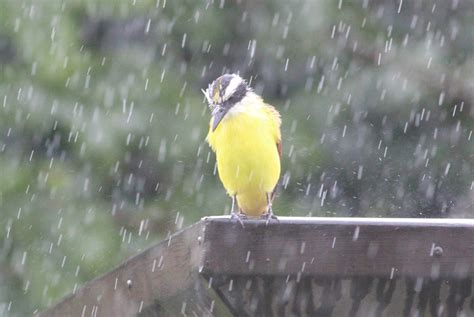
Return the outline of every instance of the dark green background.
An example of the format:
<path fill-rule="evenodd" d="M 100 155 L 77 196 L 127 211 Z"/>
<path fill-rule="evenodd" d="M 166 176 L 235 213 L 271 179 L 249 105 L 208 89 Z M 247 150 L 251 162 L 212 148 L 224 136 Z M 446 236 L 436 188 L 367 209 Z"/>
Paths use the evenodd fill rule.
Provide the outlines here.
<path fill-rule="evenodd" d="M 0 315 L 29 315 L 50 305 L 77 287 L 200 217 L 228 213 L 231 204 L 213 171 L 215 160 L 205 140 L 209 114 L 200 90 L 223 72 L 240 72 L 261 95 L 282 113 L 283 151 L 282 185 L 275 203 L 277 215 L 408 217 L 472 217 L 473 202 L 474 50 L 474 6 L 472 1 L 402 1 L 347 1 L 144 1 L 30 1 L 0 0 Z"/>

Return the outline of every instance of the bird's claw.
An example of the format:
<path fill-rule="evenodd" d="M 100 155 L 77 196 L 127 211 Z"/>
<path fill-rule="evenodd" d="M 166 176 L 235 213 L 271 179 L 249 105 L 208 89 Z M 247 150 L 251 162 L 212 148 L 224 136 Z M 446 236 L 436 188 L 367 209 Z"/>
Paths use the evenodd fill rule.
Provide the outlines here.
<path fill-rule="evenodd" d="M 273 219 L 277 221 L 279 224 L 279 220 L 277 216 L 276 216 L 272 213 L 266 213 L 261 215 L 261 219 L 267 220 L 266 221 L 266 225 L 268 225 L 271 219 Z"/>
<path fill-rule="evenodd" d="M 239 222 L 243 229 L 244 228 L 245 228 L 243 221 L 247 219 L 247 216 L 245 214 L 241 213 L 231 213 L 230 220 L 234 220 L 235 219 Z"/>

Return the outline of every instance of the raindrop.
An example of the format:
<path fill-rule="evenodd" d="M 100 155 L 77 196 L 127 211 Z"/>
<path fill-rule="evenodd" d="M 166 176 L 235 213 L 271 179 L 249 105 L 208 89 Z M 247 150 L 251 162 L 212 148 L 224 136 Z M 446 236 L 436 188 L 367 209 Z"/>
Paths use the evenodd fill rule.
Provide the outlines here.
<path fill-rule="evenodd" d="M 25 264 L 27 256 L 27 252 L 25 251 L 24 251 L 22 256 L 21 265 L 23 266 Z"/>
<path fill-rule="evenodd" d="M 430 69 L 432 61 L 432 57 L 429 57 L 427 64 L 426 68 L 427 66 L 427 69 Z"/>
<path fill-rule="evenodd" d="M 360 228 L 358 225 L 355 229 L 353 234 L 352 241 L 357 241 L 359 237 Z"/>
<path fill-rule="evenodd" d="M 322 90 L 324 85 L 325 77 L 326 76 L 322 75 L 320 80 L 318 84 L 317 91 L 318 95 Z"/>
<path fill-rule="evenodd" d="M 303 241 L 301 244 L 300 249 L 300 254 L 304 254 L 305 250 L 306 242 Z"/>
<path fill-rule="evenodd" d="M 315 64 L 316 58 L 316 56 L 312 56 L 310 63 L 310 69 L 313 69 Z"/>
<path fill-rule="evenodd" d="M 403 2 L 403 0 L 400 0 L 399 7 L 398 5 L 397 13 L 400 14 Z"/>
<path fill-rule="evenodd" d="M 215 300 L 213 300 L 212 299 L 211 304 L 209 309 L 211 313 L 213 312 L 215 304 Z"/>
<path fill-rule="evenodd" d="M 321 208 L 324 204 L 327 194 L 327 190 L 324 190 L 322 194 L 321 201 L 320 207 L 321 205 Z"/>
<path fill-rule="evenodd" d="M 145 32 L 144 30 L 145 34 L 148 34 L 150 30 L 151 20 L 152 19 L 148 19 L 147 24 L 146 22 Z"/>
<path fill-rule="evenodd" d="M 447 176 L 449 172 L 451 164 L 449 163 L 447 163 L 444 173 L 444 176 Z"/>
<path fill-rule="evenodd" d="M 253 59 L 255 55 L 255 51 L 257 48 L 257 40 L 254 39 L 250 41 L 250 58 Z"/>
<path fill-rule="evenodd" d="M 24 293 L 27 293 L 29 289 L 30 285 L 30 280 L 27 280 L 24 287 Z"/>
<path fill-rule="evenodd" d="M 445 96 L 445 93 L 443 92 L 441 92 L 439 96 L 438 103 L 439 107 L 440 106 L 443 104 Z"/>
<path fill-rule="evenodd" d="M 247 251 L 246 260 L 245 258 L 245 263 L 248 263 L 250 258 L 251 252 L 249 251 Z"/>
<path fill-rule="evenodd" d="M 163 260 L 164 260 L 163 256 L 160 256 L 160 258 L 158 262 L 158 268 L 163 269 Z M 171 240 L 170 238 L 169 243 Z"/>
<path fill-rule="evenodd" d="M 166 148 L 167 144 L 167 140 L 165 139 L 161 139 L 158 154 L 158 162 L 162 163 L 165 161 L 167 149 Z"/>
<path fill-rule="evenodd" d="M 10 219 L 7 225 L 7 228 L 6 239 L 9 239 L 10 237 L 11 225 L 11 221 Z"/>

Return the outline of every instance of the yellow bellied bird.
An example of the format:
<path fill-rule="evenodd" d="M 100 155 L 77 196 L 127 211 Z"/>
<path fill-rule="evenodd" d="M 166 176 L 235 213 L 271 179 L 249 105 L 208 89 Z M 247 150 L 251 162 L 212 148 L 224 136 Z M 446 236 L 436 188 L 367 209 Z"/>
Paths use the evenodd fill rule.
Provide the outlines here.
<path fill-rule="evenodd" d="M 203 91 L 212 113 L 207 141 L 216 154 L 218 174 L 222 183 L 232 200 L 231 219 L 236 217 L 239 221 L 247 216 L 267 218 L 265 219 L 275 218 L 272 209 L 272 202 L 277 184 L 280 176 L 281 164 L 281 134 L 280 130 L 281 120 L 279 112 L 272 106 L 265 103 L 261 97 L 255 93 L 239 75 L 233 74 L 225 74 L 218 78 L 210 84 L 207 90 Z"/>

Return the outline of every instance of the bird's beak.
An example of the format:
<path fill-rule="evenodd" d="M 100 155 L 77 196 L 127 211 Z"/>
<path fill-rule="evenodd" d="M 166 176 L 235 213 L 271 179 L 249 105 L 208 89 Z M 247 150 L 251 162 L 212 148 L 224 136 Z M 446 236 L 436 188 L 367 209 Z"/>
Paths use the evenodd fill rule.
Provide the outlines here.
<path fill-rule="evenodd" d="M 217 107 L 216 108 L 214 112 L 213 110 L 213 118 L 212 127 L 212 131 L 215 131 L 219 124 L 227 113 L 229 109 L 230 108 L 219 106 Z"/>

